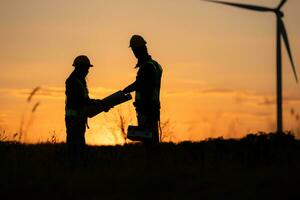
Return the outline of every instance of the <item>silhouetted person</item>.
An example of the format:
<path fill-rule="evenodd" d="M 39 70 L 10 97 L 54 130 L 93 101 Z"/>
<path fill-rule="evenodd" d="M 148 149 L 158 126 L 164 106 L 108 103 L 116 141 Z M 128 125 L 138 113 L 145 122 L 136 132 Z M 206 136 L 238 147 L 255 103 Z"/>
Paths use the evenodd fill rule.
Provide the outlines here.
<path fill-rule="evenodd" d="M 152 138 L 143 141 L 146 147 L 151 147 L 159 143 L 159 132 L 160 110 L 160 91 L 161 85 L 162 69 L 159 63 L 152 59 L 148 52 L 146 45 L 146 41 L 141 36 L 137 35 L 132 35 L 130 42 L 130 46 L 134 54 L 138 61 L 136 67 L 138 70 L 135 82 L 128 86 L 122 91 L 125 93 L 129 93 L 135 91 L 135 100 L 134 104 L 137 114 L 138 126 L 144 129 L 148 130 L 152 132 Z"/>
<path fill-rule="evenodd" d="M 68 158 L 72 161 L 77 161 L 81 159 L 83 155 L 85 148 L 86 143 L 85 140 L 85 135 L 86 127 L 88 127 L 88 119 L 89 111 L 97 104 L 101 103 L 101 100 L 90 99 L 86 81 L 85 79 L 89 72 L 90 67 L 94 67 L 93 66 L 87 56 L 81 55 L 76 57 L 73 63 L 73 65 L 75 68 L 66 81 L 66 88 L 65 92 L 66 96 L 65 115 L 65 119 L 67 136 L 66 138 Z M 105 112 L 109 110 L 109 108 L 105 108 Z"/>

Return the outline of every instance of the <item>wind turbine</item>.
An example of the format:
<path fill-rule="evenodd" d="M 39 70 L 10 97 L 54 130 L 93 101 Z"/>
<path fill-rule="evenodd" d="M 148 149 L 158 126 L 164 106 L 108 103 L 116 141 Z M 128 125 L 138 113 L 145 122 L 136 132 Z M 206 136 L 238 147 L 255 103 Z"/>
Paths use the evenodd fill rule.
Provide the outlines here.
<path fill-rule="evenodd" d="M 233 3 L 221 1 L 209 0 L 203 0 L 205 1 L 231 6 L 254 11 L 265 12 L 273 12 L 276 16 L 277 23 L 276 32 L 277 32 L 276 39 L 276 61 L 277 69 L 276 74 L 277 80 L 276 78 L 277 92 L 277 133 L 283 133 L 282 109 L 282 60 L 281 41 L 281 37 L 282 37 L 287 50 L 292 67 L 295 77 L 297 84 L 298 82 L 298 78 L 291 51 L 288 38 L 286 29 L 284 23 L 282 19 L 284 16 L 283 11 L 282 13 L 281 9 L 283 6 L 287 1 L 288 0 L 282 0 L 279 5 L 275 8 L 271 8 L 259 6 L 236 3 Z"/>

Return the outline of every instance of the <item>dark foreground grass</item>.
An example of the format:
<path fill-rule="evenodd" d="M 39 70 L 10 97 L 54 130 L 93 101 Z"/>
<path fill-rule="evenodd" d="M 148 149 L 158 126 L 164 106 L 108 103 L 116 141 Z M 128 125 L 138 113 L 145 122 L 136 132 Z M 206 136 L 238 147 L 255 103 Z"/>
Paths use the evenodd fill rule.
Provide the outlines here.
<path fill-rule="evenodd" d="M 4 142 L 0 143 L 0 171 L 1 175 L 0 184 L 0 199 L 117 199 L 300 199 L 300 142 L 291 135 L 260 134 L 258 135 L 250 135 L 238 140 L 213 139 L 200 142 L 185 142 L 178 144 L 164 143 L 159 146 L 159 151 L 154 158 L 147 159 L 142 145 L 138 144 L 110 147 L 89 147 L 86 158 L 79 166 L 71 167 L 65 158 L 65 144 L 49 144 L 27 145 Z"/>

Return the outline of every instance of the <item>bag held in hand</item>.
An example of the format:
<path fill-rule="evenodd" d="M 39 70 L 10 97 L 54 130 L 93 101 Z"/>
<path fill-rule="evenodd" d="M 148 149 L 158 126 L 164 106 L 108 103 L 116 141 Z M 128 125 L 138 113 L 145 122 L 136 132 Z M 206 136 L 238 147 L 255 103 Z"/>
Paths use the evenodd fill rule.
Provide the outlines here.
<path fill-rule="evenodd" d="M 141 141 L 147 139 L 151 139 L 152 137 L 152 132 L 148 130 L 143 129 L 137 126 L 135 126 L 129 125 L 128 128 L 127 134 L 127 138 L 133 141 Z"/>

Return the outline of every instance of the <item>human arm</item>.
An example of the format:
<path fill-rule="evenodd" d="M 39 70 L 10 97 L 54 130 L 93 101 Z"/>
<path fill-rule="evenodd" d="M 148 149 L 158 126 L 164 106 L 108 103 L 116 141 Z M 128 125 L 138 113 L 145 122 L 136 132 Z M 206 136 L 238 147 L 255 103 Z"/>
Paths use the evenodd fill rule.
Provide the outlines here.
<path fill-rule="evenodd" d="M 126 94 L 130 93 L 136 90 L 136 81 L 134 82 L 126 87 L 126 88 L 123 89 L 123 92 Z"/>

